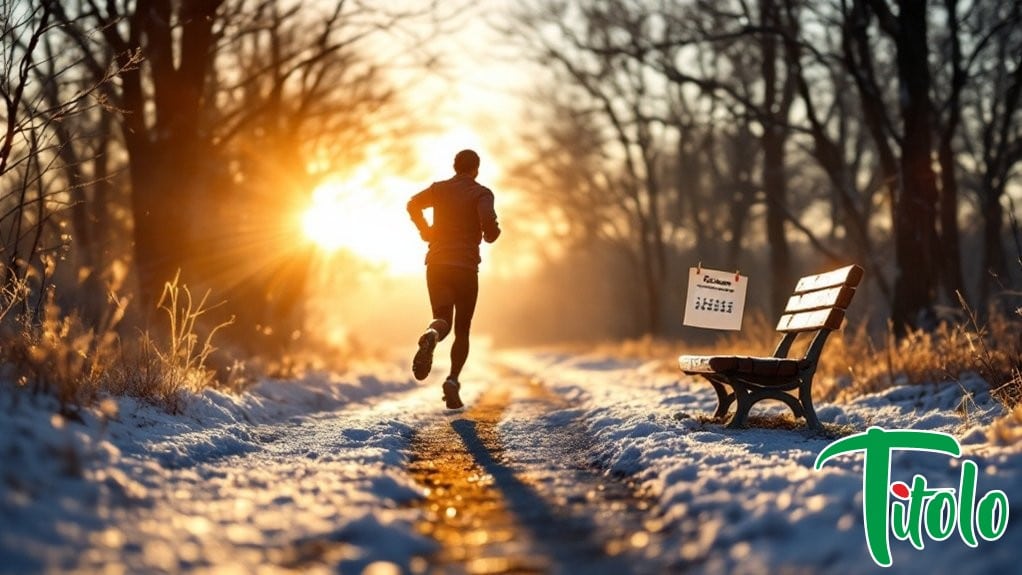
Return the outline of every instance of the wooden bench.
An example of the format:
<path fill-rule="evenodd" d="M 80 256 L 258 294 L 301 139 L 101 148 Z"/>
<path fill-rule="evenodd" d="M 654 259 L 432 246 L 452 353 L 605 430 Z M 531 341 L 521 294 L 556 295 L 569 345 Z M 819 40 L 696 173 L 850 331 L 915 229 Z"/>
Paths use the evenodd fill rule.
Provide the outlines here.
<path fill-rule="evenodd" d="M 782 335 L 772 357 L 710 356 L 679 356 L 679 366 L 683 373 L 705 377 L 716 391 L 718 403 L 714 418 L 725 418 L 733 402 L 738 405 L 727 426 L 733 428 L 746 426 L 749 412 L 753 405 L 765 399 L 776 399 L 788 405 L 796 417 L 804 417 L 809 427 L 815 430 L 823 430 L 813 407 L 811 389 L 819 357 L 830 333 L 841 326 L 848 306 L 863 275 L 863 269 L 855 264 L 825 273 L 800 278 L 776 328 Z M 801 334 L 815 334 L 802 358 L 787 358 L 793 343 Z M 797 390 L 797 396 L 790 393 Z"/>

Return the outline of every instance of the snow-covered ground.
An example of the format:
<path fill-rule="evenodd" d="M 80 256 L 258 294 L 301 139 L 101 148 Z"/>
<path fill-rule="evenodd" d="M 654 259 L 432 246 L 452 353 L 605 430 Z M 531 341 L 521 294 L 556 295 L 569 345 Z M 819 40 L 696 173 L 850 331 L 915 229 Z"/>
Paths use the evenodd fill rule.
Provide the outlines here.
<path fill-rule="evenodd" d="M 174 572 L 209 568 L 246 573 L 276 568 L 331 572 L 356 572 L 379 560 L 410 571 L 414 557 L 431 551 L 434 543 L 415 534 L 411 524 L 417 517 L 407 504 L 421 494 L 404 471 L 412 429 L 442 416 L 439 387 L 418 385 L 394 365 L 362 366 L 344 377 L 311 377 L 299 382 L 263 381 L 241 397 L 210 391 L 190 398 L 180 416 L 128 399 L 118 399 L 118 415 L 108 420 L 94 411 L 85 412 L 83 424 L 48 415 L 58 407 L 53 400 L 0 387 L 0 573 L 51 571 Z"/>
<path fill-rule="evenodd" d="M 0 573 L 80 571 L 143 572 L 224 571 L 423 572 L 437 543 L 415 532 L 423 513 L 411 504 L 424 495 L 407 470 L 415 431 L 465 415 L 444 413 L 435 375 L 424 386 L 411 381 L 402 364 L 362 365 L 345 376 L 313 377 L 298 382 L 264 381 L 240 398 L 210 391 L 189 400 L 183 414 L 172 416 L 129 399 L 118 399 L 116 416 L 89 410 L 81 423 L 55 417 L 53 401 L 0 386 Z M 695 417 L 713 411 L 715 398 L 710 387 L 632 361 L 525 352 L 486 354 L 474 350 L 463 397 L 470 406 L 481 391 L 512 379 L 498 364 L 534 378 L 560 399 L 538 410 L 523 400 L 505 410 L 498 429 L 509 469 L 517 470 L 555 510 L 568 501 L 575 513 L 588 509 L 558 463 L 579 456 L 602 468 L 607 484 L 630 477 L 650 501 L 647 519 L 631 523 L 638 533 L 628 539 L 638 559 L 627 564 L 636 572 L 688 570 L 699 573 L 876 572 L 863 538 L 861 457 L 842 456 L 817 473 L 812 462 L 829 441 L 802 430 L 731 430 Z M 1008 529 L 1001 539 L 972 549 L 955 537 L 917 551 L 904 541 L 893 544 L 894 567 L 886 572 L 1015 573 L 1015 551 L 1022 543 L 1022 457 L 1017 448 L 991 445 L 984 429 L 1000 411 L 980 380 L 967 379 L 956 384 L 896 388 L 843 405 L 817 404 L 820 420 L 864 431 L 868 425 L 935 430 L 953 433 L 980 468 L 979 492 L 1002 489 L 1013 504 Z M 906 480 L 922 472 L 934 486 L 957 486 L 959 471 L 946 457 L 927 453 L 897 455 L 893 465 L 894 479 Z M 614 532 L 613 508 L 593 506 L 589 520 L 601 531 Z M 555 434 L 573 428 L 569 446 Z M 973 391 L 973 402 L 961 403 L 964 392 Z"/>
<path fill-rule="evenodd" d="M 964 456 L 979 465 L 978 493 L 1001 488 L 1012 504 L 1008 529 L 1000 540 L 969 548 L 956 536 L 942 542 L 927 541 L 924 551 L 917 551 L 906 542 L 892 541 L 893 568 L 882 570 L 870 558 L 864 539 L 862 501 L 862 456 L 845 456 L 830 462 L 819 472 L 812 470 L 817 455 L 831 440 L 800 430 L 749 429 L 731 430 L 696 418 L 713 412 L 717 400 L 709 384 L 656 371 L 655 365 L 591 357 L 580 358 L 554 354 L 505 353 L 501 360 L 517 369 L 531 374 L 571 403 L 571 408 L 546 415 L 551 426 L 568 416 L 584 422 L 593 440 L 589 456 L 611 472 L 634 477 L 653 498 L 666 535 L 660 539 L 661 548 L 645 550 L 652 556 L 674 555 L 677 566 L 703 573 L 774 573 L 778 572 L 1017 573 L 1017 550 L 1022 542 L 1022 454 L 1015 448 L 989 445 L 985 428 L 1002 411 L 979 378 L 928 386 L 897 387 L 844 405 L 816 404 L 820 421 L 847 425 L 860 432 L 870 427 L 925 429 L 953 434 L 962 444 Z M 959 487 L 959 463 L 943 455 L 928 453 L 899 453 L 893 459 L 892 480 L 910 483 L 913 474 L 922 473 L 933 487 Z M 752 414 L 784 413 L 787 407 L 767 401 L 756 405 Z M 966 392 L 972 393 L 972 401 L 961 402 Z"/>

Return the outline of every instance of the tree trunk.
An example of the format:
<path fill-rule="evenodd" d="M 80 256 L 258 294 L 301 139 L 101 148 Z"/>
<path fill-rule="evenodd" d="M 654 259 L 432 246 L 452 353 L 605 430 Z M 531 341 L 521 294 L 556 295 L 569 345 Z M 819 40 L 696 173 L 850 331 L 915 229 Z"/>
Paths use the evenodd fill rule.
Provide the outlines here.
<path fill-rule="evenodd" d="M 789 67 L 785 67 L 785 77 L 779 88 L 778 83 L 778 40 L 774 33 L 761 36 L 761 68 L 764 86 L 763 116 L 761 144 L 763 150 L 762 185 L 766 202 L 766 227 L 770 256 L 771 291 L 770 296 L 772 316 L 779 317 L 783 311 L 787 298 L 792 288 L 792 276 L 790 252 L 785 232 L 786 208 L 785 146 L 788 135 L 786 124 L 794 93 L 793 76 Z M 773 0 L 760 0 L 760 16 L 764 26 L 786 29 L 782 22 L 781 11 Z"/>
<path fill-rule="evenodd" d="M 750 204 L 747 200 L 746 192 L 742 192 L 741 199 L 733 197 L 729 205 L 729 216 L 731 227 L 731 236 L 728 243 L 726 262 L 727 269 L 737 269 L 740 264 L 740 260 Z"/>
<path fill-rule="evenodd" d="M 650 300 L 650 335 L 660 335 L 662 327 L 661 311 L 662 307 L 662 293 L 667 273 L 667 248 L 664 238 L 663 224 L 660 207 L 661 190 L 658 169 L 654 154 L 650 152 L 652 144 L 647 134 L 643 134 L 640 140 L 643 151 L 646 196 L 648 205 L 648 243 L 650 247 L 650 285 L 648 289 Z"/>
<path fill-rule="evenodd" d="M 831 196 L 832 210 L 831 230 L 834 236 L 837 229 L 844 228 L 847 240 L 855 251 L 857 260 L 864 265 L 869 275 L 879 288 L 887 302 L 891 301 L 890 289 L 881 271 L 882 267 L 874 253 L 869 232 L 870 211 L 868 202 L 856 201 L 857 189 L 852 171 L 838 142 L 842 142 L 847 135 L 843 126 L 836 140 L 831 138 L 817 110 L 813 95 L 801 65 L 801 45 L 792 38 L 785 41 L 786 54 L 791 67 L 796 87 L 805 105 L 805 113 L 813 140 L 812 154 L 825 173 L 833 188 Z M 852 37 L 846 32 L 843 45 L 847 62 L 852 55 L 851 44 Z M 786 5 L 789 18 L 793 18 L 795 6 L 793 0 L 787 0 Z M 878 130 L 879 137 L 883 137 L 883 130 Z"/>
<path fill-rule="evenodd" d="M 183 0 L 174 4 L 165 1 L 139 5 L 131 19 L 133 27 L 131 37 L 147 58 L 146 70 L 151 75 L 144 80 L 141 68 L 130 68 L 121 73 L 124 115 L 123 135 L 129 157 L 136 263 L 142 308 L 152 310 L 161 296 L 164 283 L 173 279 L 180 269 L 183 283 L 201 284 L 201 270 L 191 270 L 188 265 L 191 253 L 207 253 L 214 246 L 198 246 L 195 238 L 196 218 L 207 210 L 200 208 L 209 188 L 204 179 L 203 162 L 211 161 L 203 151 L 208 149 L 200 127 L 204 89 L 213 57 L 214 41 L 212 30 L 216 12 L 222 0 Z M 181 23 L 178 31 L 171 28 L 175 7 Z M 151 85 L 152 98 L 149 102 L 143 85 Z"/>
<path fill-rule="evenodd" d="M 111 149 L 112 125 L 111 114 L 105 113 L 100 115 L 97 137 L 97 147 L 92 159 L 94 184 L 94 190 L 89 212 L 89 216 L 94 234 L 95 252 L 95 260 L 102 265 L 109 263 L 110 254 L 106 251 L 114 236 L 111 229 L 113 224 L 110 211 L 111 200 L 110 195 L 112 184 L 110 180 L 110 160 L 109 153 Z"/>
<path fill-rule="evenodd" d="M 650 235 L 649 225 L 645 217 L 640 216 L 639 220 L 640 248 L 639 259 L 642 269 L 646 300 L 646 320 L 643 335 L 657 335 L 661 329 L 660 312 L 661 305 L 660 298 L 660 283 L 656 269 L 656 257 Z"/>
<path fill-rule="evenodd" d="M 790 252 L 786 237 L 784 226 L 786 219 L 784 206 L 786 201 L 785 195 L 784 154 L 783 148 L 785 139 L 779 127 L 766 126 L 765 133 L 772 135 L 763 137 L 764 160 L 763 173 L 763 186 L 767 204 L 766 223 L 770 257 L 771 291 L 770 297 L 772 316 L 779 317 L 783 311 L 788 296 L 793 288 Z"/>
<path fill-rule="evenodd" d="M 902 183 L 899 173 L 898 161 L 892 146 L 887 127 L 890 123 L 886 110 L 886 105 L 882 97 L 882 91 L 877 82 L 872 60 L 869 36 L 870 13 L 864 0 L 857 0 L 853 5 L 850 13 L 846 15 L 842 33 L 843 58 L 846 67 L 854 79 L 862 108 L 862 117 L 876 148 L 880 173 L 889 201 L 892 222 L 896 223 L 898 198 Z"/>
<path fill-rule="evenodd" d="M 966 298 L 966 290 L 962 271 L 958 222 L 958 192 L 956 158 L 952 145 L 961 117 L 961 93 L 967 81 L 966 72 L 963 68 L 959 31 L 959 18 L 956 0 L 944 0 L 945 8 L 947 12 L 951 53 L 950 63 L 952 74 L 947 118 L 941 132 L 938 153 L 941 168 L 940 181 L 940 252 L 936 257 L 939 262 L 947 295 L 951 302 L 957 303 L 956 294 Z"/>
<path fill-rule="evenodd" d="M 966 291 L 962 267 L 959 230 L 958 225 L 958 189 L 955 165 L 955 158 L 951 143 L 951 137 L 943 138 L 939 151 L 939 160 L 941 165 L 940 212 L 940 238 L 938 258 L 945 288 L 951 301 L 957 303 L 956 293 L 965 297 Z"/>
<path fill-rule="evenodd" d="M 995 284 L 1001 285 L 1007 279 L 1007 260 L 1002 237 L 1003 219 L 1003 208 L 1000 202 L 1000 195 L 997 191 L 988 188 L 983 196 L 984 200 L 982 208 L 983 228 L 983 253 L 979 289 L 979 303 L 985 307 L 994 291 Z"/>
<path fill-rule="evenodd" d="M 152 311 L 161 296 L 164 284 L 173 279 L 180 269 L 186 271 L 185 282 L 190 278 L 185 263 L 190 244 L 186 214 L 191 211 L 184 203 L 182 190 L 192 185 L 188 173 L 174 156 L 176 151 L 148 144 L 137 147 L 129 147 L 134 247 L 141 303 L 144 309 Z"/>
<path fill-rule="evenodd" d="M 938 241 L 936 230 L 936 210 L 938 195 L 935 173 L 932 168 L 932 117 L 929 97 L 930 79 L 928 64 L 926 0 L 904 0 L 900 3 L 896 40 L 898 69 L 902 96 L 901 103 L 904 130 L 900 168 L 901 178 L 901 193 L 896 206 L 895 229 L 895 247 L 897 267 L 892 317 L 896 333 L 903 334 L 910 328 L 929 327 L 933 319 L 934 289 L 938 281 L 933 254 Z"/>

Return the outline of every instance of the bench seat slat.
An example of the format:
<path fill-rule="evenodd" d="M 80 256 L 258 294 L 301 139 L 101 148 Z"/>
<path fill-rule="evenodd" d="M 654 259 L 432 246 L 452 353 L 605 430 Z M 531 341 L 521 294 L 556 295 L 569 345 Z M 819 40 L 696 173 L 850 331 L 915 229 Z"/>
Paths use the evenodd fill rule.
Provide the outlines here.
<path fill-rule="evenodd" d="M 766 357 L 730 356 L 704 356 L 682 355 L 679 359 L 679 366 L 684 373 L 691 374 L 708 374 L 751 375 L 767 377 L 794 377 L 804 365 L 804 361 L 795 359 Z"/>
<path fill-rule="evenodd" d="M 851 265 L 821 274 L 801 278 L 797 284 L 794 293 L 799 294 L 821 289 L 843 285 L 847 285 L 853 287 L 857 286 L 863 277 L 863 269 L 859 266 L 855 265 Z"/>
<path fill-rule="evenodd" d="M 855 288 L 847 286 L 838 286 L 792 296 L 788 301 L 785 312 L 790 313 L 815 310 L 831 307 L 836 307 L 844 309 L 849 305 L 855 293 Z"/>
<path fill-rule="evenodd" d="M 839 329 L 844 318 L 844 310 L 837 308 L 831 308 L 783 315 L 780 319 L 776 328 L 778 332 L 787 333 L 808 331 L 822 329 L 835 330 Z"/>

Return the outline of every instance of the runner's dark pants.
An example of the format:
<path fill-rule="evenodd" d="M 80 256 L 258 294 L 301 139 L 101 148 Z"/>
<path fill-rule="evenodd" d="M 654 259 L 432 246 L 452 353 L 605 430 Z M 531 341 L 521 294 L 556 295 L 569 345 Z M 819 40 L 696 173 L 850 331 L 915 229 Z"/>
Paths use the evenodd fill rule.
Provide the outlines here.
<path fill-rule="evenodd" d="M 440 340 L 444 339 L 453 328 L 455 338 L 451 351 L 451 377 L 457 380 L 466 361 L 469 351 L 469 334 L 478 294 L 478 272 L 472 268 L 430 263 L 427 267 L 427 284 L 434 321 L 431 326 L 438 330 Z M 434 320 L 443 320 L 442 324 Z"/>

